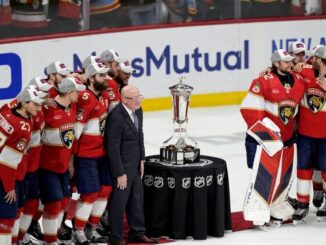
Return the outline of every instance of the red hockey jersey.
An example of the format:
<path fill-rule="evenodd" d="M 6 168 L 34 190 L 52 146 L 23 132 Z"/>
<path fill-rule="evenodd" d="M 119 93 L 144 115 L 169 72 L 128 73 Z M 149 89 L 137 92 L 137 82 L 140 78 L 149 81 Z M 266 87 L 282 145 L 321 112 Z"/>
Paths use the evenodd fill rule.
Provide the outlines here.
<path fill-rule="evenodd" d="M 303 135 L 310 137 L 317 138 L 326 138 L 326 132 L 325 128 L 326 118 L 326 107 L 325 103 L 326 97 L 326 92 L 317 84 L 315 75 L 311 65 L 305 65 L 302 70 L 300 74 L 304 77 L 305 83 L 305 93 L 300 105 L 299 116 L 299 123 L 298 132 Z"/>
<path fill-rule="evenodd" d="M 292 74 L 294 78 L 294 84 L 292 88 L 285 88 L 277 76 L 272 73 L 262 77 L 258 78 L 253 81 L 250 87 L 249 92 L 243 101 L 241 107 L 241 113 L 249 128 L 256 122 L 266 117 L 270 118 L 280 129 L 281 136 L 283 141 L 289 140 L 292 136 L 294 132 L 295 121 L 294 118 L 298 111 L 298 107 L 304 92 L 304 83 L 301 77 L 296 74 Z"/>
<path fill-rule="evenodd" d="M 0 108 L 0 112 L 2 112 L 10 110 L 15 107 L 17 106 L 17 101 L 18 100 L 14 99 L 13 100 L 7 103 L 3 104 Z"/>
<path fill-rule="evenodd" d="M 56 87 L 54 86 L 48 91 L 49 97 L 50 98 L 54 99 L 58 94 L 58 91 Z"/>
<path fill-rule="evenodd" d="M 30 141 L 31 132 L 32 124 L 31 120 L 25 118 L 19 114 L 14 110 L 7 110 L 0 113 L 0 179 L 4 189 L 7 192 L 13 190 L 15 185 L 15 180 L 17 172 L 17 168 L 20 163 L 28 145 Z"/>
<path fill-rule="evenodd" d="M 117 104 L 121 102 L 121 95 L 119 89 L 120 91 L 120 87 L 119 84 L 114 80 L 113 79 L 106 81 L 108 82 L 108 86 L 107 90 L 110 100 L 110 110 L 108 111 L 111 111 Z"/>
<path fill-rule="evenodd" d="M 31 134 L 31 140 L 29 145 L 28 156 L 27 172 L 32 172 L 36 171 L 39 167 L 40 163 L 40 159 L 41 149 L 42 148 L 41 143 L 41 138 L 42 132 L 44 128 L 44 122 L 45 120 L 43 111 L 39 111 L 37 115 L 33 117 L 32 116 L 33 126 Z"/>
<path fill-rule="evenodd" d="M 80 157 L 84 157 L 95 158 L 101 157 L 105 155 L 104 142 L 104 132 L 105 124 L 108 112 L 109 104 L 109 98 L 107 92 L 102 92 L 98 97 L 91 91 L 87 89 L 79 94 L 79 99 L 77 105 L 77 121 L 75 130 L 76 134 L 76 150 L 75 154 Z"/>
<path fill-rule="evenodd" d="M 68 167 L 69 162 L 74 150 L 73 148 L 74 142 L 74 130 L 76 119 L 76 105 L 72 103 L 69 107 L 65 107 L 55 102 L 50 105 L 43 108 L 45 123 L 42 139 L 41 160 L 41 168 L 49 170 L 54 172 L 61 173 L 65 173 Z"/>

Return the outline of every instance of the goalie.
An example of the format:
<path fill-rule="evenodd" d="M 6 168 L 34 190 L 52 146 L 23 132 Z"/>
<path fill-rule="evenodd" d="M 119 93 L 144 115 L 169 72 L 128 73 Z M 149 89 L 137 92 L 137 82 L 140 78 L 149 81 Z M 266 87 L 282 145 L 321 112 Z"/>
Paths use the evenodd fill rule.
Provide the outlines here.
<path fill-rule="evenodd" d="M 284 50 L 281 49 L 274 52 L 271 57 L 272 65 L 272 72 L 264 77 L 260 77 L 254 80 L 251 85 L 248 93 L 241 105 L 241 113 L 248 126 L 245 143 L 247 155 L 247 166 L 252 169 L 252 174 L 244 205 L 244 219 L 253 221 L 254 225 L 261 226 L 269 223 L 271 219 L 276 220 L 278 224 L 290 218 L 294 211 L 292 207 L 287 201 L 287 194 L 289 190 L 292 176 L 296 169 L 296 150 L 294 129 L 295 127 L 295 117 L 297 113 L 299 104 L 303 96 L 304 88 L 304 83 L 301 77 L 291 72 L 291 68 L 293 57 Z"/>

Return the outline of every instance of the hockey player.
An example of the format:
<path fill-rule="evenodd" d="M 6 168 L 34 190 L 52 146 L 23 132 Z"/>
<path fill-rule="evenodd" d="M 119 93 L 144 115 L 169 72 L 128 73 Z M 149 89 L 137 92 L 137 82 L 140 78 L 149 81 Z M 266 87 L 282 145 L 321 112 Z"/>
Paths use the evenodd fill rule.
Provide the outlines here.
<path fill-rule="evenodd" d="M 77 204 L 75 215 L 73 222 L 77 244 L 89 244 L 89 241 L 94 242 L 107 243 L 107 240 L 99 235 L 96 229 L 101 217 L 105 210 L 112 188 L 112 182 L 109 173 L 104 146 L 103 138 L 105 122 L 107 117 L 109 105 L 109 97 L 106 91 L 107 87 L 107 73 L 109 69 L 100 64 L 93 63 L 87 66 L 85 73 L 87 80 L 87 89 L 80 94 L 77 106 L 76 143 L 76 149 L 74 161 L 77 186 L 80 197 Z M 86 230 L 87 239 L 84 232 L 87 220 L 89 224 Z"/>
<path fill-rule="evenodd" d="M 247 163 L 249 168 L 253 168 L 252 178 L 249 190 L 245 201 L 244 212 L 245 219 L 254 221 L 255 225 L 262 225 L 269 222 L 270 216 L 279 221 L 286 220 L 292 216 L 293 210 L 291 206 L 285 201 L 293 169 L 292 167 L 295 156 L 295 134 L 294 136 L 295 117 L 297 113 L 299 104 L 304 92 L 304 85 L 302 79 L 299 75 L 291 73 L 292 60 L 295 59 L 286 51 L 281 49 L 274 52 L 271 57 L 272 65 L 272 72 L 264 77 L 260 77 L 254 80 L 251 85 L 248 93 L 241 105 L 241 113 L 249 128 L 259 121 L 267 118 L 274 123 L 277 127 L 271 127 L 273 131 L 279 130 L 284 147 L 278 152 L 271 156 L 260 146 L 257 141 L 247 134 L 246 139 Z M 256 197 L 261 196 L 264 200 Z M 279 178 L 279 182 L 275 181 Z"/>
<path fill-rule="evenodd" d="M 120 66 L 119 68 L 119 63 L 121 60 L 120 56 L 118 54 L 115 50 L 106 50 L 101 53 L 100 58 L 101 62 L 107 67 L 110 68 L 109 73 L 109 79 L 107 80 L 108 84 L 107 92 L 108 92 L 110 99 L 110 107 L 109 111 L 110 111 L 121 101 L 120 88 L 121 84 L 119 84 L 117 80 L 116 81 L 119 72 Z"/>
<path fill-rule="evenodd" d="M 288 49 L 288 53 L 289 52 L 291 56 L 295 57 L 293 61 L 294 64 L 303 63 L 307 62 L 306 61 L 306 50 L 307 52 L 306 46 L 303 42 L 297 41 L 292 43 L 291 43 Z"/>
<path fill-rule="evenodd" d="M 49 97 L 52 98 L 56 97 L 57 94 L 58 96 L 58 85 L 61 81 L 61 80 L 69 75 L 72 71 L 68 69 L 66 65 L 60 61 L 56 61 L 51 63 L 46 67 L 46 73 L 48 76 L 48 80 L 47 80 L 49 84 L 53 84 L 54 86 L 49 92 Z"/>
<path fill-rule="evenodd" d="M 295 221 L 300 221 L 305 218 L 309 210 L 310 194 L 310 185 L 313 174 L 312 158 L 315 157 L 315 162 L 319 165 L 322 172 L 323 185 L 325 189 L 326 175 L 326 167 L 325 163 L 326 159 L 326 134 L 323 127 L 326 122 L 325 101 L 326 93 L 321 83 L 325 81 L 326 71 L 326 46 L 319 46 L 314 52 L 312 59 L 312 68 L 309 66 L 303 66 L 301 73 L 305 75 L 305 91 L 304 98 L 302 99 L 299 113 L 298 142 L 298 169 L 297 174 L 298 178 L 297 195 L 299 207 L 294 214 L 292 219 Z M 324 220 L 326 216 L 326 203 L 317 213 L 318 220 Z M 313 71 L 317 71 L 317 74 Z"/>
<path fill-rule="evenodd" d="M 32 89 L 27 88 L 21 91 L 17 97 L 17 106 L 8 110 L 1 111 L 0 116 L 0 196 L 0 207 L 1 211 L 0 222 L 0 244 L 11 244 L 12 240 L 11 234 L 15 219 L 18 213 L 18 205 L 19 199 L 24 198 L 21 192 L 21 184 L 15 182 L 18 166 L 22 160 L 23 156 L 26 152 L 27 147 L 30 141 L 32 124 L 30 117 L 35 116 L 40 109 L 43 102 Z"/>
<path fill-rule="evenodd" d="M 27 159 L 27 164 L 26 175 L 24 181 L 24 185 L 26 197 L 26 203 L 24 207 L 23 214 L 20 221 L 19 228 L 18 240 L 19 244 L 28 244 L 29 240 L 29 235 L 25 235 L 31 224 L 33 216 L 37 213 L 39 205 L 39 180 L 38 171 L 40 162 L 41 142 L 41 136 L 44 126 L 44 115 L 42 109 L 36 114 L 38 115 L 32 117 L 33 125 L 31 135 L 31 139 L 28 152 Z M 29 83 L 30 86 L 36 86 L 39 90 L 44 92 L 47 94 L 49 90 L 54 86 L 50 84 L 45 80 L 40 77 L 34 77 Z M 40 231 L 39 233 L 33 232 L 34 238 L 39 240 L 43 240 L 43 235 Z M 34 219 L 33 227 L 37 230 L 38 221 Z"/>
<path fill-rule="evenodd" d="M 290 54 L 296 58 L 292 60 L 293 64 L 293 70 L 305 79 L 313 78 L 318 75 L 318 71 L 314 71 L 312 67 L 309 63 L 311 58 L 306 61 L 306 55 L 309 56 L 309 52 L 306 49 L 306 45 L 299 41 L 297 41 L 290 44 L 289 49 Z M 310 160 L 311 162 L 309 166 L 313 166 L 315 169 L 313 172 L 313 203 L 315 207 L 319 208 L 323 202 L 324 197 L 322 185 L 322 181 L 321 172 L 317 163 L 315 163 L 316 159 L 313 155 Z M 291 189 L 288 197 L 288 201 L 296 210 L 298 207 L 298 202 L 296 198 L 296 178 L 294 178 L 294 184 Z M 271 71 L 271 68 L 267 68 L 261 72 L 260 76 L 268 75 Z M 310 56 L 314 56 L 312 55 L 315 49 L 322 45 L 318 45 L 310 52 Z"/>
<path fill-rule="evenodd" d="M 52 243 L 57 244 L 57 232 L 60 227 L 64 212 L 69 202 L 70 190 L 68 166 L 72 164 L 72 159 L 74 136 L 74 129 L 77 115 L 75 103 L 78 99 L 78 92 L 83 91 L 85 86 L 76 82 L 74 78 L 70 77 L 65 77 L 58 85 L 58 90 L 59 94 L 54 98 L 54 103 L 48 106 L 44 107 L 45 126 L 43 131 L 41 157 L 41 161 L 39 177 L 40 181 L 40 194 L 41 200 L 44 205 L 43 223 L 44 235 L 44 241 L 50 244 Z"/>

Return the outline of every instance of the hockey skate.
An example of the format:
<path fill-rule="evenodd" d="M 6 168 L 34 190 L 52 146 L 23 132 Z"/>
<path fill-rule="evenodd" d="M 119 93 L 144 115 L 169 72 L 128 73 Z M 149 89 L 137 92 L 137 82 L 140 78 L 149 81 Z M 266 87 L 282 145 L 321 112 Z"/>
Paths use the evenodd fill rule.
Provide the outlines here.
<path fill-rule="evenodd" d="M 58 233 L 58 236 L 59 244 L 65 244 L 70 245 L 72 241 L 72 228 L 71 228 L 64 223 L 63 222 Z"/>
<path fill-rule="evenodd" d="M 88 240 L 92 243 L 103 243 L 107 244 L 108 242 L 108 238 L 107 236 L 103 236 L 100 234 L 99 233 L 96 228 L 92 227 L 92 225 L 88 224 L 87 224 L 85 228 L 85 233 Z"/>
<path fill-rule="evenodd" d="M 318 209 L 320 208 L 324 200 L 324 192 L 322 191 L 314 191 L 313 194 L 313 201 L 312 201 L 314 206 Z"/>
<path fill-rule="evenodd" d="M 281 227 L 281 226 L 283 222 L 283 220 L 281 219 L 276 218 L 271 216 L 270 222 L 269 224 L 274 227 Z"/>
<path fill-rule="evenodd" d="M 90 244 L 85 234 L 84 230 L 74 230 L 73 232 L 75 243 L 77 245 L 88 245 Z"/>
<path fill-rule="evenodd" d="M 318 210 L 316 214 L 317 218 L 317 221 L 320 222 L 326 221 L 326 202 L 323 207 Z"/>
<path fill-rule="evenodd" d="M 297 225 L 303 223 L 303 222 L 309 211 L 309 206 L 305 204 L 306 205 L 303 205 L 299 203 L 299 206 L 297 210 L 296 209 L 292 217 L 293 223 L 295 225 Z"/>
<path fill-rule="evenodd" d="M 29 227 L 27 232 L 31 237 L 32 240 L 36 240 L 36 241 L 40 242 L 44 240 L 44 236 L 41 230 L 41 228 L 39 222 L 35 220 L 32 220 L 30 227 Z"/>
<path fill-rule="evenodd" d="M 294 210 L 297 210 L 298 208 L 298 201 L 294 198 L 292 198 L 288 196 L 287 198 L 287 202 L 292 206 Z"/>
<path fill-rule="evenodd" d="M 266 233 L 267 229 L 268 224 L 264 222 L 254 221 L 253 220 L 254 229 L 262 231 L 265 231 Z"/>

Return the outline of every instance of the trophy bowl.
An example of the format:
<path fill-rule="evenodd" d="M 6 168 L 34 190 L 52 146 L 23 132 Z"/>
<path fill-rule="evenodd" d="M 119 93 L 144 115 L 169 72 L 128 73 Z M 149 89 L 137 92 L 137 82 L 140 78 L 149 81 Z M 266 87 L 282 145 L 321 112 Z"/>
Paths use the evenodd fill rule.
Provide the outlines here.
<path fill-rule="evenodd" d="M 184 77 L 181 77 L 179 83 L 169 88 L 171 92 L 173 105 L 173 117 L 174 131 L 172 136 L 164 142 L 160 150 L 160 160 L 172 164 L 176 164 L 181 165 L 190 163 L 199 162 L 200 156 L 200 150 L 198 147 L 196 142 L 187 135 L 188 113 L 191 92 L 194 88 L 185 84 L 183 81 Z"/>

